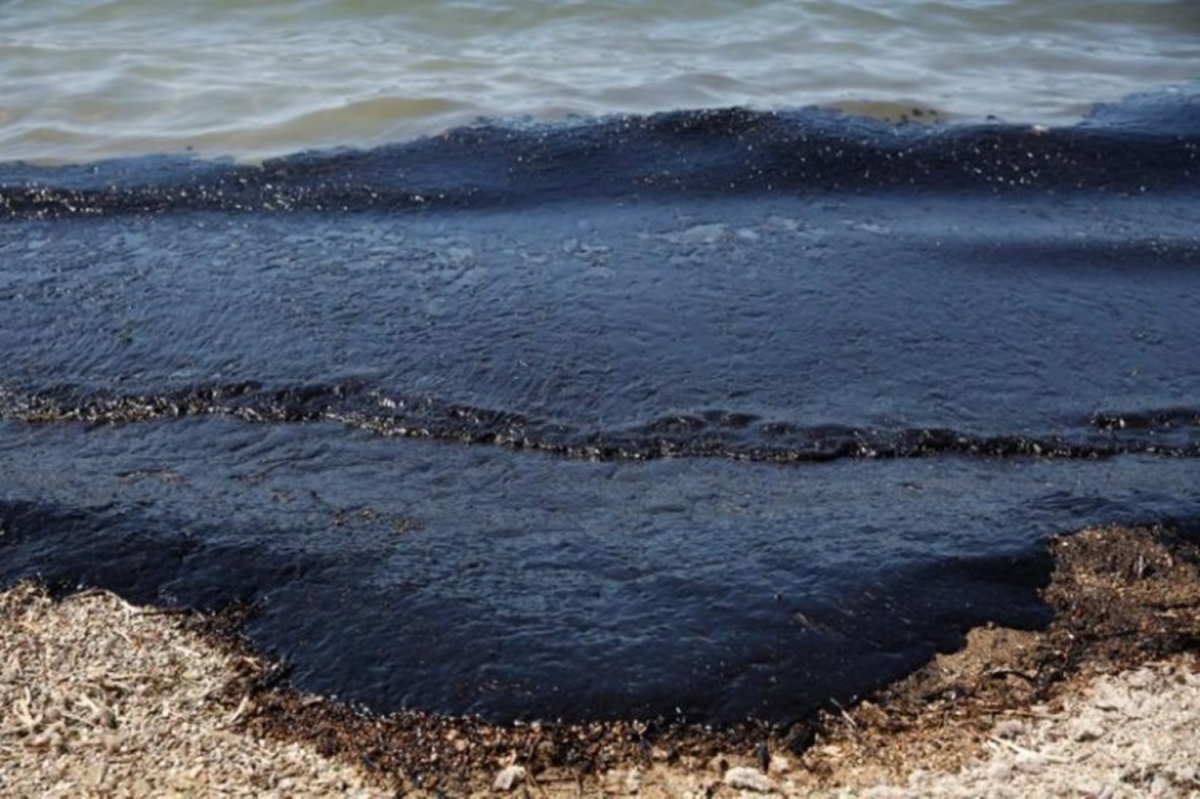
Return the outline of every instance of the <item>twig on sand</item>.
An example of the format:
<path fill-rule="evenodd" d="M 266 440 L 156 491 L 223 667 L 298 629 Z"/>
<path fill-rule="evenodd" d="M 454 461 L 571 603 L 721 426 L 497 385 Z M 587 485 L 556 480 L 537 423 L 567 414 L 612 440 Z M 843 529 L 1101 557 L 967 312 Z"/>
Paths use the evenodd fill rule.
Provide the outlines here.
<path fill-rule="evenodd" d="M 857 731 L 859 729 L 859 725 L 847 711 L 844 706 L 835 699 L 830 698 L 830 701 L 836 706 L 839 711 L 841 716 L 851 728 Z"/>
<path fill-rule="evenodd" d="M 1024 755 L 1030 757 L 1042 759 L 1048 762 L 1066 765 L 1074 762 L 1068 758 L 1034 751 L 1021 746 L 1011 741 L 993 736 L 989 736 L 988 741 L 992 745 L 1006 748 L 1017 754 Z"/>
<path fill-rule="evenodd" d="M 1017 677 L 1025 681 L 1030 684 L 1036 684 L 1037 680 L 1037 676 L 1028 674 L 1022 671 L 1010 668 L 997 668 L 986 672 L 984 676 L 995 678 L 1001 678 L 1009 676 Z"/>

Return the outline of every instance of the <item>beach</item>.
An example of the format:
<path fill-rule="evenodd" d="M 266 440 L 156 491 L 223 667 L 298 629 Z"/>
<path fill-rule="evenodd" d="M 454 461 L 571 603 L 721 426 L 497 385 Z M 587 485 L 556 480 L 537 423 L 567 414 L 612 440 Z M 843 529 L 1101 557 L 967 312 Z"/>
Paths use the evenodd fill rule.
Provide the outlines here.
<path fill-rule="evenodd" d="M 1200 16 L 1184 2 L 982 0 L 948 3 L 695 1 L 684 15 L 668 0 L 258 3 L 200 0 L 183 9 L 142 0 L 12 1 L 0 26 L 0 388 L 0 795 L 583 795 L 1194 795 L 1195 668 L 1200 466 L 1200 201 Z"/>
<path fill-rule="evenodd" d="M 828 709 L 786 728 L 746 725 L 723 728 L 682 727 L 630 720 L 580 725 L 538 723 L 492 726 L 477 720 L 408 712 L 379 717 L 291 689 L 279 665 L 254 654 L 237 632 L 246 609 L 212 617 L 134 606 L 107 592 L 90 590 L 55 598 L 28 582 L 10 589 L 0 599 L 0 788 L 8 796 L 480 796 L 505 793 L 521 796 L 943 796 L 1012 796 L 1179 797 L 1200 795 L 1195 729 L 1200 720 L 1200 672 L 1194 652 L 1200 625 L 1199 548 L 1194 539 L 1162 529 L 1092 529 L 1048 542 L 1056 567 L 1043 595 L 1055 617 L 1043 631 L 975 628 L 959 652 L 942 653 L 912 675 L 859 702 Z"/>

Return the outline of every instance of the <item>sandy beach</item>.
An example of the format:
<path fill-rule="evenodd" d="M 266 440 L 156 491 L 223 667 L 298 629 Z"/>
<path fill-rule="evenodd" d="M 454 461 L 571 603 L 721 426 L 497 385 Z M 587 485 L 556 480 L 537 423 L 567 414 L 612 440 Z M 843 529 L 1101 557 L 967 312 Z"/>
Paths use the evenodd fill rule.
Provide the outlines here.
<path fill-rule="evenodd" d="M 1200 18 L 1200 2 L 789 3 L 776 0 L 450 3 L 10 0 L 0 17 L 0 464 L 0 799 L 44 797 L 1068 797 L 1200 797 Z"/>
<path fill-rule="evenodd" d="M 915 674 L 867 699 L 784 729 L 751 726 L 722 730 L 622 721 L 584 725 L 491 726 L 480 721 L 409 713 L 377 718 L 288 688 L 285 669 L 256 655 L 237 634 L 238 610 L 214 617 L 136 607 L 107 592 L 87 590 L 53 598 L 43 587 L 25 582 L 0 595 L 0 794 L 17 797 L 268 796 L 572 796 L 725 797 L 749 795 L 915 797 L 1022 796 L 1165 797 L 1200 796 L 1200 669 L 1194 653 L 1200 634 L 1200 546 L 1168 529 L 1094 529 L 1050 541 L 1056 569 L 1043 594 L 1056 617 L 1044 631 L 975 628 L 961 651 L 942 654 Z"/>

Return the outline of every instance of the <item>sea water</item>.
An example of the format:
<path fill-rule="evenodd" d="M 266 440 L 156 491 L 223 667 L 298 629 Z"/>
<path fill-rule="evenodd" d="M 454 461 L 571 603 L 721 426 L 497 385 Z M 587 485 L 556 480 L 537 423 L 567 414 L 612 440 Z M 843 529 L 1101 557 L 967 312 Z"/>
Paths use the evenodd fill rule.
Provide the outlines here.
<path fill-rule="evenodd" d="M 816 105 L 889 115 L 920 113 L 959 120 L 993 117 L 1013 122 L 1066 123 L 1085 113 L 1093 103 L 1200 78 L 1200 9 L 1188 0 L 1078 0 L 842 1 L 698 0 L 684 4 L 662 0 L 310 0 L 299 2 L 80 0 L 57 3 L 11 0 L 0 11 L 0 160 L 85 161 L 115 156 L 188 151 L 253 160 L 313 148 L 374 145 L 404 140 L 478 120 L 548 119 L 739 105 L 768 110 Z"/>

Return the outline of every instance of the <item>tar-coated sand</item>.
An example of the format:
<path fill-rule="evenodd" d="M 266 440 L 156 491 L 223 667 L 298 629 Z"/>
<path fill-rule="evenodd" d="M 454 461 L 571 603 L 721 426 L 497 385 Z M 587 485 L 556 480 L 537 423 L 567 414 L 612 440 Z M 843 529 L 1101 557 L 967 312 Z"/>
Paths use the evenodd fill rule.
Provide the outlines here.
<path fill-rule="evenodd" d="M 769 794 L 790 796 L 1095 797 L 1200 796 L 1200 545 L 1167 529 L 1094 529 L 1050 542 L 1056 568 L 1044 594 L 1057 619 L 1043 632 L 982 628 L 972 631 L 963 651 L 941 655 L 919 672 L 860 703 L 781 730 L 750 726 L 720 731 L 629 722 L 496 728 L 474 720 L 409 713 L 378 719 L 288 689 L 279 669 L 255 656 L 236 634 L 238 616 L 204 617 L 131 606 L 111 594 L 91 590 L 53 599 L 39 585 L 21 584 L 0 595 L 0 797 L 303 796 L 572 796 L 717 797 Z"/>

